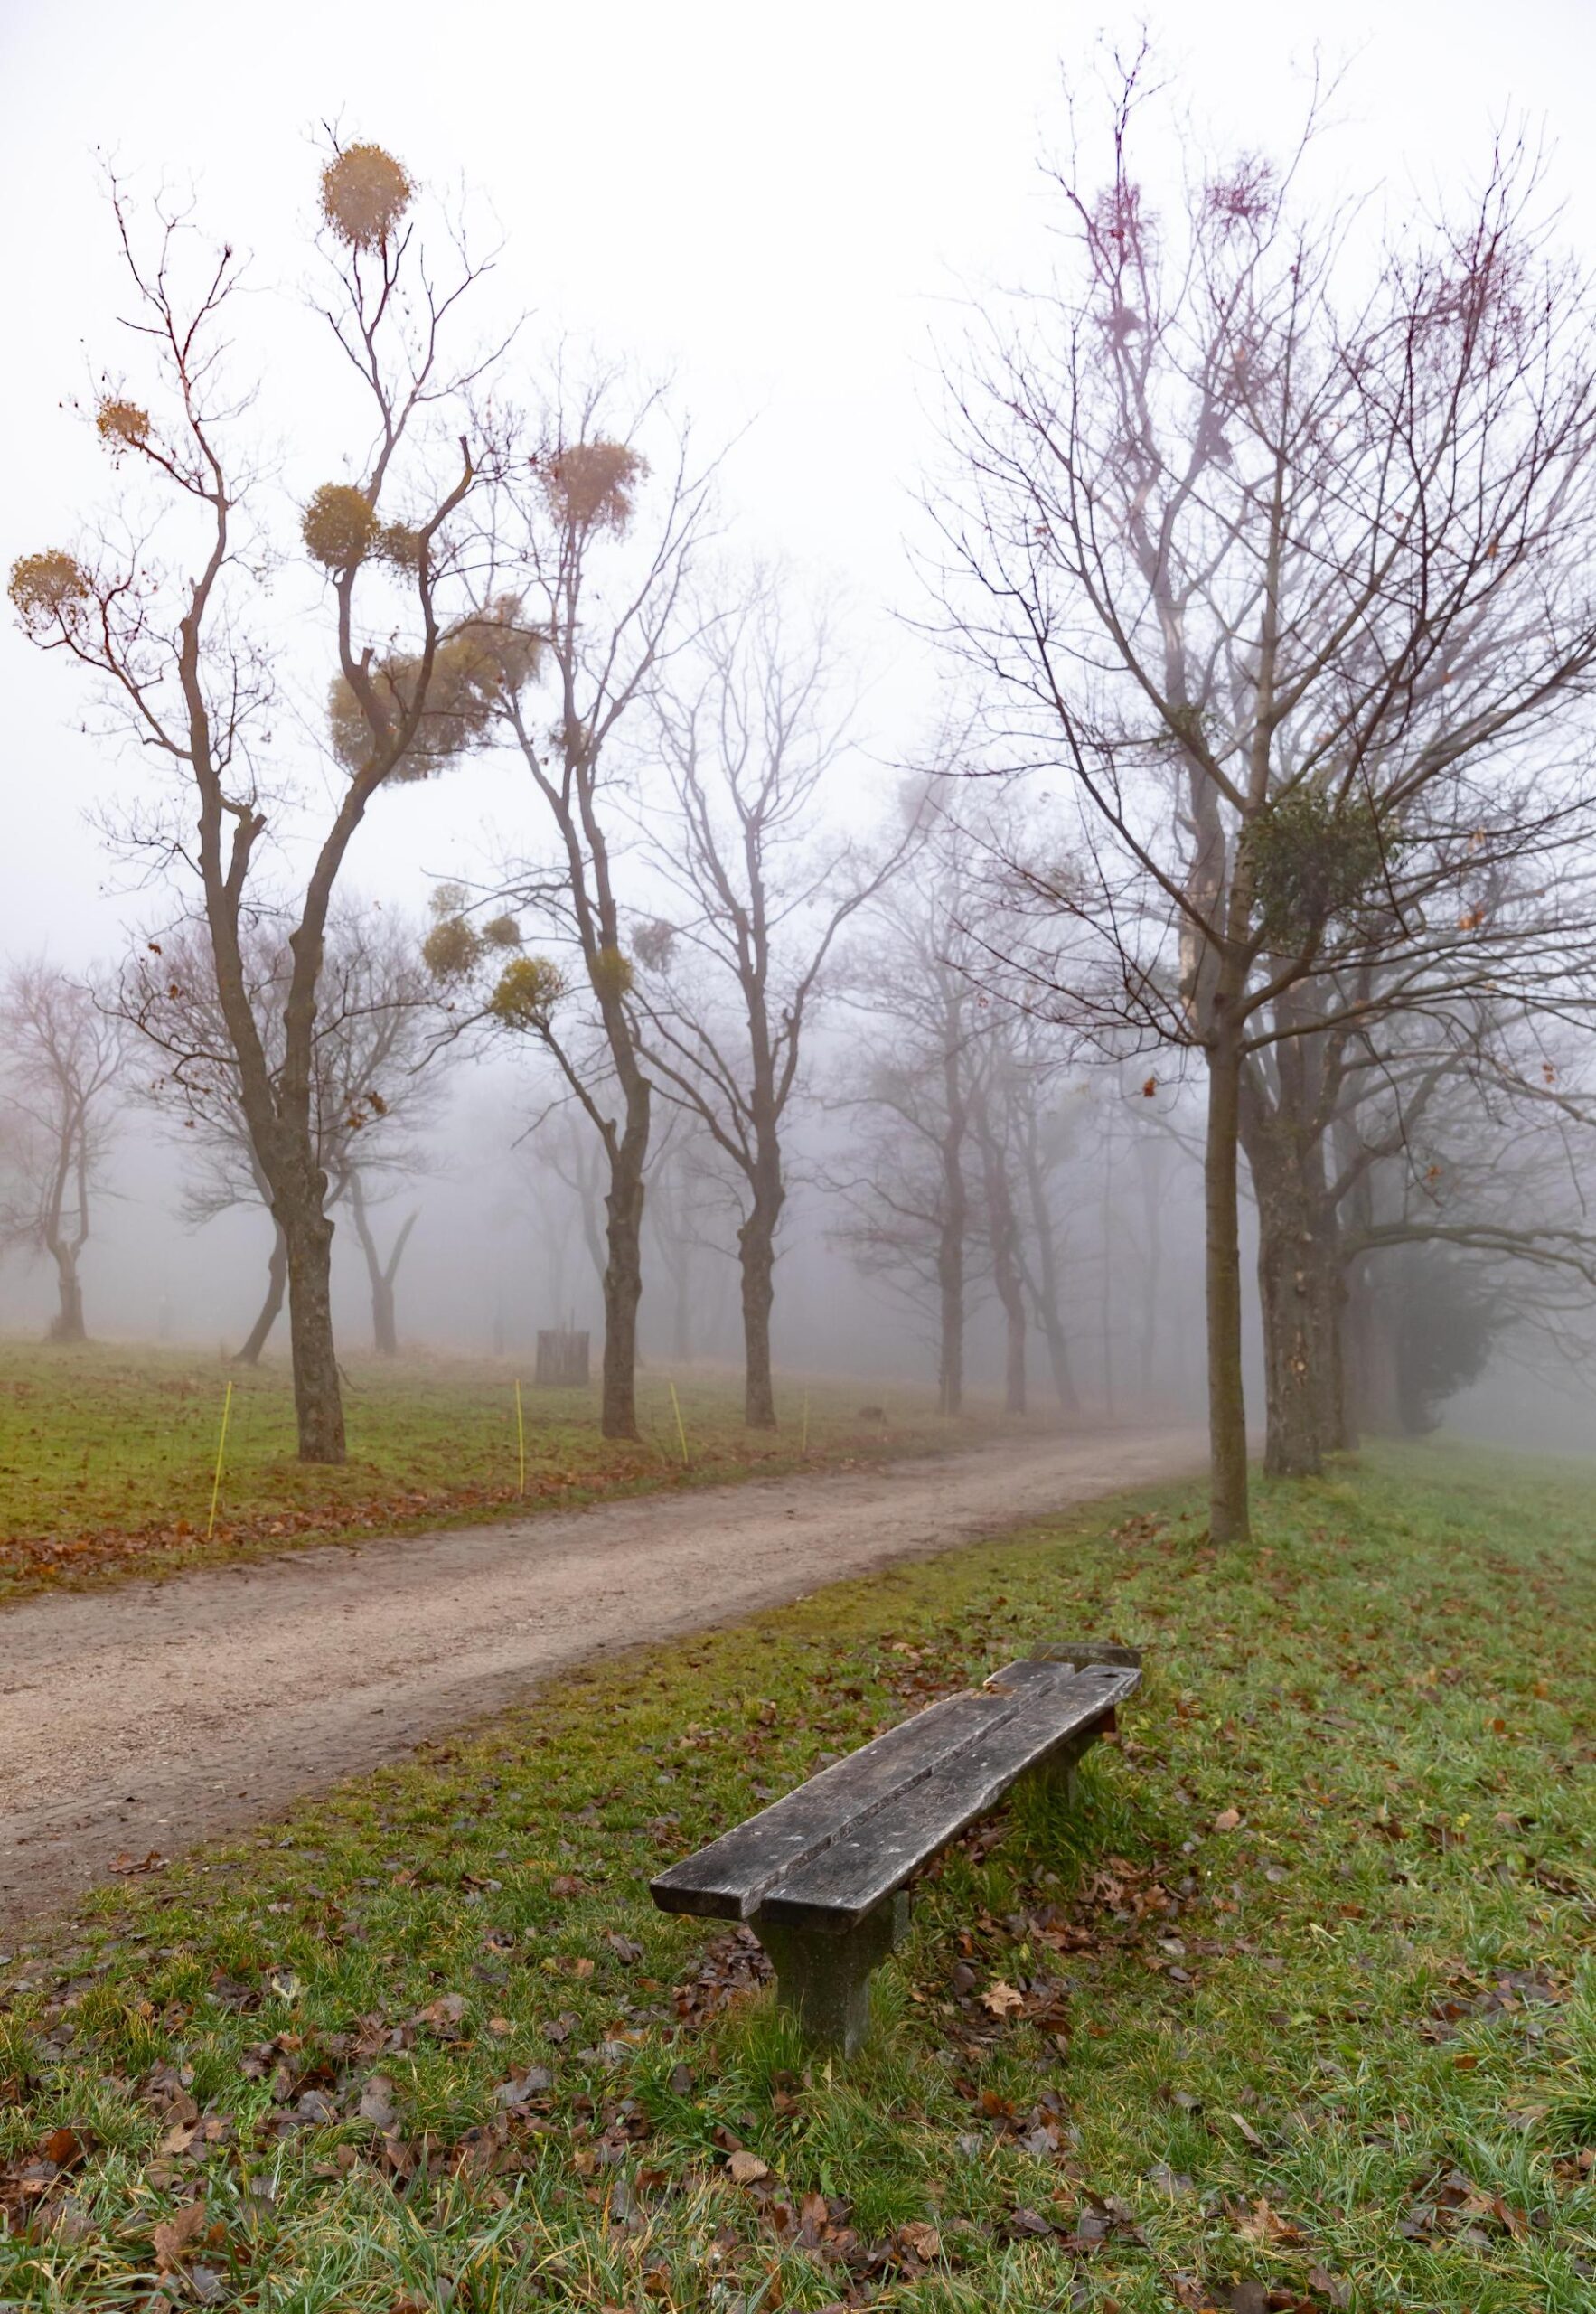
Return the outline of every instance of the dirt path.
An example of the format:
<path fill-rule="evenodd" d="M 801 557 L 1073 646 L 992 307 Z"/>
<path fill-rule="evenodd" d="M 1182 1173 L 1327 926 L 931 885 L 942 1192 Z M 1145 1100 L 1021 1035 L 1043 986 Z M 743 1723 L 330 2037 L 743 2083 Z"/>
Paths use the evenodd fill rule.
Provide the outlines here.
<path fill-rule="evenodd" d="M 1196 1431 L 1125 1430 L 890 1465 L 868 1473 L 751 1482 L 435 1535 L 333 1547 L 106 1591 L 37 1598 L 0 1614 L 0 1930 L 65 1902 L 103 1877 L 120 1852 L 168 1854 L 263 1820 L 296 1796 L 402 1754 L 423 1737 L 525 1698 L 540 1677 L 579 1660 L 738 1617 L 839 1579 L 992 1533 L 1119 1487 L 1197 1468 L 1203 1444 Z"/>

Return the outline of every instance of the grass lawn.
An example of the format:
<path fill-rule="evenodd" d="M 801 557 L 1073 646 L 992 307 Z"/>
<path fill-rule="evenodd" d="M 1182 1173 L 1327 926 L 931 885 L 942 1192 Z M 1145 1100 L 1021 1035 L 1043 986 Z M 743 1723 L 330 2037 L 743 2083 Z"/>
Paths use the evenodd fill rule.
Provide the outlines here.
<path fill-rule="evenodd" d="M 1246 1554 L 1207 1545 L 1194 1489 L 1151 1491 L 919 1566 L 826 1591 L 761 1622 L 563 1679 L 521 1716 L 305 1808 L 276 1831 L 106 1893 L 75 1924 L 0 1969 L 0 2303 L 68 2309 L 204 2305 L 466 2314 L 544 2307 L 756 2313 L 867 2304 L 919 2314 L 1057 2309 L 1390 2309 L 1586 2314 L 1596 2302 L 1596 1871 L 1593 1474 L 1445 1447 L 1383 1453 L 1326 1483 L 1262 1490 L 1260 1544 Z M 1049 1634 L 1141 1641 L 1150 1668 L 1117 1743 L 1091 1754 L 1078 1820 L 1023 1799 L 925 1876 L 910 1940 L 880 1975 L 876 2038 L 854 2064 L 807 2068 L 774 2009 L 750 1943 L 652 1910 L 647 1875 L 864 1736 Z"/>
<path fill-rule="evenodd" d="M 0 1341 L 0 1600 L 28 1589 L 356 1534 L 398 1531 L 502 1515 L 524 1505 L 576 1504 L 604 1495 L 811 1468 L 835 1468 L 889 1453 L 944 1450 L 1000 1431 L 987 1416 L 953 1424 L 935 1416 L 930 1392 L 845 1382 L 790 1382 L 779 1393 L 784 1427 L 774 1436 L 744 1428 L 740 1377 L 688 1372 L 675 1378 L 650 1369 L 639 1378 L 641 1444 L 606 1443 L 598 1433 L 598 1391 L 522 1391 L 526 1464 L 522 1491 L 512 1364 L 437 1358 L 348 1361 L 345 1405 L 351 1459 L 337 1470 L 296 1462 L 291 1387 L 285 1363 L 242 1370 L 198 1353 L 99 1346 L 73 1349 Z M 213 1538 L 206 1543 L 224 1392 L 235 1385 Z M 887 1418 L 859 1418 L 867 1402 Z"/>

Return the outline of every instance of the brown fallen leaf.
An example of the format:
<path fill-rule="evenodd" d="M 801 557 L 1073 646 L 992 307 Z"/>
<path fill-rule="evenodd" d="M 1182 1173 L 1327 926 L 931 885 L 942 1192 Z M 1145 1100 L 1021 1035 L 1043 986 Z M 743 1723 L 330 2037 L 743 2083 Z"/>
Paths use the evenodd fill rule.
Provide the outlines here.
<path fill-rule="evenodd" d="M 158 2272 L 167 2272 L 179 2267 L 205 2232 L 209 2223 L 209 2213 L 202 2199 L 182 2207 L 166 2219 L 157 2222 L 153 2232 L 153 2245 Z"/>
<path fill-rule="evenodd" d="M 1344 2309 L 1350 2306 L 1351 2296 L 1350 2284 L 1345 2280 L 1333 2274 L 1322 2265 L 1315 2264 L 1309 2268 L 1306 2279 L 1310 2289 L 1328 2300 L 1333 2308 Z"/>
<path fill-rule="evenodd" d="M 898 2240 L 901 2245 L 924 2262 L 928 2262 L 940 2256 L 942 2248 L 940 2234 L 933 2225 L 920 2221 L 910 2221 L 898 2228 Z"/>
<path fill-rule="evenodd" d="M 1024 1995 L 1000 1979 L 980 1996 L 981 2004 L 992 2015 L 1000 2018 L 1025 2007 Z"/>
<path fill-rule="evenodd" d="M 1222 1833 L 1233 1831 L 1240 1827 L 1242 1820 L 1240 1811 L 1233 1807 L 1222 1811 L 1213 1820 L 1212 1830 Z"/>
<path fill-rule="evenodd" d="M 1265 2197 L 1261 2197 L 1249 2210 L 1242 2204 L 1227 2204 L 1227 2214 L 1239 2233 L 1262 2242 L 1299 2243 L 1303 2239 L 1300 2230 L 1281 2216 Z"/>
<path fill-rule="evenodd" d="M 449 1993 L 443 1996 L 418 2012 L 411 2022 L 418 2027 L 426 2026 L 441 2037 L 447 2037 L 455 2035 L 465 2016 L 466 2004 L 464 1997 L 456 1993 Z"/>
<path fill-rule="evenodd" d="M 728 2165 L 728 2173 L 734 2182 L 739 2185 L 748 2185 L 767 2178 L 769 2174 L 768 2166 L 756 2156 L 745 2149 L 739 2149 L 730 2155 Z"/>

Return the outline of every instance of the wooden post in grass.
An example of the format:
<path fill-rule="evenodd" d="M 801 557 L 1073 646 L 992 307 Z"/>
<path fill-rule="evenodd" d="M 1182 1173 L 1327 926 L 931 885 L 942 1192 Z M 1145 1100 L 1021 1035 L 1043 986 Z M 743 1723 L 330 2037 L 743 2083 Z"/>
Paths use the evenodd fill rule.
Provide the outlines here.
<path fill-rule="evenodd" d="M 801 1457 L 807 1458 L 810 1411 L 810 1394 L 806 1390 L 803 1400 L 801 1444 Z"/>
<path fill-rule="evenodd" d="M 208 1542 L 212 1538 L 221 1480 L 226 1437 L 234 1384 L 230 1378 L 226 1385 L 206 1538 Z"/>
<path fill-rule="evenodd" d="M 680 1404 L 675 1384 L 672 1380 L 669 1386 L 678 1432 L 683 1466 L 689 1466 L 689 1451 Z"/>
<path fill-rule="evenodd" d="M 518 1377 L 514 1384 L 518 1439 L 518 1494 L 523 1498 L 525 1491 L 525 1446 L 521 1385 Z"/>

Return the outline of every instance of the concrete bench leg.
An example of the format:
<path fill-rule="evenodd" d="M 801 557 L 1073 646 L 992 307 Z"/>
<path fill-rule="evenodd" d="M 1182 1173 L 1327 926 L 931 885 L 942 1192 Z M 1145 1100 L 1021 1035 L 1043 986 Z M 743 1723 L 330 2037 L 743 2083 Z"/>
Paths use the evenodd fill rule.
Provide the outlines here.
<path fill-rule="evenodd" d="M 1036 1786 L 1050 1797 L 1056 1797 L 1072 1811 L 1079 1807 L 1080 1794 L 1077 1769 L 1080 1760 L 1095 1739 L 1097 1731 L 1093 1730 L 1062 1748 L 1028 1773 Z"/>
<path fill-rule="evenodd" d="M 862 2045 L 868 2030 L 868 1983 L 871 1973 L 894 1948 L 907 1924 L 908 1899 L 902 1892 L 883 1904 L 852 1930 L 838 1933 L 767 1924 L 756 1917 L 752 1924 L 776 1970 L 778 2002 L 796 2018 L 805 2043 L 818 2049 L 852 2056 Z"/>

